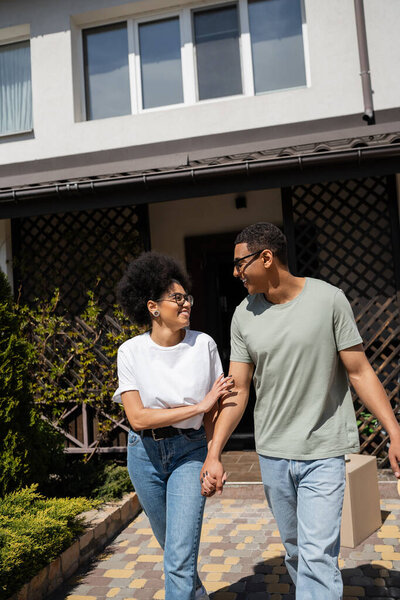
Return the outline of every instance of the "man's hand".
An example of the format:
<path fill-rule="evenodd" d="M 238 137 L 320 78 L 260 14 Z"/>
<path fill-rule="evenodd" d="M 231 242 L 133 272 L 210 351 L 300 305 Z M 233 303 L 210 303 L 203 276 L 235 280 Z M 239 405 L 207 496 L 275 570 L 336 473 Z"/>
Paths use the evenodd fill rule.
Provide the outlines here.
<path fill-rule="evenodd" d="M 226 474 L 220 459 L 210 457 L 208 456 L 201 470 L 200 480 L 202 487 L 201 494 L 210 497 L 216 493 L 221 495 L 226 478 Z"/>
<path fill-rule="evenodd" d="M 395 438 L 390 442 L 389 453 L 389 458 L 391 467 L 394 474 L 397 479 L 400 479 L 400 469 L 399 465 L 400 459 L 400 438 Z"/>
<path fill-rule="evenodd" d="M 223 449 L 229 437 L 239 422 L 247 405 L 251 380 L 254 368 L 253 363 L 230 362 L 229 372 L 232 377 L 230 384 L 227 385 L 227 393 L 221 396 L 218 416 L 215 422 L 214 429 L 208 443 L 208 454 L 205 462 L 202 468 L 200 478 L 202 485 L 202 495 L 211 497 L 214 493 L 221 494 L 226 477 L 220 458 Z M 235 384 L 234 390 L 230 390 L 233 383 Z"/>

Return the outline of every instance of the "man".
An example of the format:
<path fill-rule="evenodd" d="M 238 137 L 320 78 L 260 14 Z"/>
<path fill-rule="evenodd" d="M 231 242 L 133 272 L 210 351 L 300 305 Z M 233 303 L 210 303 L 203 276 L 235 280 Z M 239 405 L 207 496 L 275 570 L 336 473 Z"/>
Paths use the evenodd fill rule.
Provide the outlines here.
<path fill-rule="evenodd" d="M 250 295 L 236 308 L 231 324 L 231 357 L 230 372 L 235 382 L 235 395 L 229 394 L 222 400 L 207 458 L 202 470 L 202 494 L 221 493 L 225 476 L 221 460 L 221 453 L 228 438 L 239 422 L 246 407 L 253 370 L 256 395 L 254 415 L 256 449 L 259 456 L 263 484 L 269 505 L 276 520 L 286 552 L 286 566 L 295 585 L 297 600 L 340 600 L 342 596 L 342 581 L 338 565 L 340 526 L 345 480 L 345 454 L 359 451 L 358 431 L 347 376 L 364 405 L 380 420 L 391 439 L 389 457 L 395 476 L 400 478 L 400 429 L 384 390 L 366 358 L 350 305 L 342 291 L 320 280 L 293 276 L 288 270 L 286 238 L 277 227 L 269 223 L 257 223 L 246 228 L 235 238 L 234 276 L 240 278 Z"/>

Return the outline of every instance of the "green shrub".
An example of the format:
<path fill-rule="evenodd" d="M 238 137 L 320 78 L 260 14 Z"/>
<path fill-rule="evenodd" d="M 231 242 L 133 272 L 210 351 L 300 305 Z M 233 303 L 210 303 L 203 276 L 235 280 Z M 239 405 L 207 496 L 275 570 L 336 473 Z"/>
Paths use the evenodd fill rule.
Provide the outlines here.
<path fill-rule="evenodd" d="M 100 499 L 104 501 L 108 501 L 113 499 L 120 498 L 127 493 L 133 491 L 133 486 L 126 467 L 114 463 L 104 464 L 102 476 L 100 479 L 100 485 L 94 488 L 92 496 L 95 498 Z"/>
<path fill-rule="evenodd" d="M 133 487 L 126 467 L 122 462 L 108 459 L 103 455 L 95 455 L 87 462 L 75 456 L 66 456 L 66 467 L 60 475 L 52 479 L 45 491 L 47 495 L 62 497 L 67 495 L 71 497 L 80 496 L 107 501 L 121 498 L 126 493 L 133 491 Z"/>
<path fill-rule="evenodd" d="M 0 269 L 0 496 L 33 482 L 42 483 L 46 480 L 53 465 L 62 459 L 62 439 L 57 432 L 41 419 L 35 407 L 31 384 L 34 361 L 34 348 L 21 333 L 21 320 L 13 305 L 10 287 L 5 276 Z"/>
<path fill-rule="evenodd" d="M 88 292 L 88 305 L 80 317 L 70 318 L 59 312 L 59 294 L 57 290 L 50 300 L 29 307 L 12 302 L 7 279 L 1 274 L 0 283 L 0 496 L 22 486 L 38 482 L 40 491 L 48 495 L 79 495 L 92 496 L 95 488 L 103 498 L 119 497 L 131 488 L 126 470 L 102 467 L 97 464 L 96 457 L 70 460 L 62 452 L 65 440 L 61 432 L 65 430 L 73 433 L 73 423 L 63 417 L 76 405 L 83 404 L 88 406 L 89 437 L 93 434 L 98 445 L 107 445 L 118 430 L 114 425 L 121 421 L 122 411 L 121 406 L 112 401 L 112 394 L 117 386 L 116 369 L 116 357 L 118 346 L 128 338 L 138 334 L 142 330 L 131 324 L 116 307 L 112 316 L 101 311 L 92 292 Z"/>
<path fill-rule="evenodd" d="M 83 498 L 46 499 L 37 492 L 37 485 L 32 485 L 5 496 L 0 502 L 0 600 L 8 598 L 71 544 L 76 536 L 84 530 L 82 519 L 77 515 L 96 506 L 100 503 Z"/>

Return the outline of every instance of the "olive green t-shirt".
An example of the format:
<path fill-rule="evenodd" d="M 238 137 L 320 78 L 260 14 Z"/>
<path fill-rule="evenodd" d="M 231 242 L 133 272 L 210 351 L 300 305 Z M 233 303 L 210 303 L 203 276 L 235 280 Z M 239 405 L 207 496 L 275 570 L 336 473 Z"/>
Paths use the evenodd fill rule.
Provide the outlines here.
<path fill-rule="evenodd" d="M 254 380 L 256 395 L 254 414 L 256 449 L 258 453 L 267 456 L 302 460 L 319 459 L 357 452 L 359 448 L 358 431 L 346 372 L 338 352 L 362 342 L 349 302 L 341 290 L 318 279 L 306 278 L 304 287 L 298 296 L 287 303 L 273 305 L 266 300 L 263 294 L 249 295 L 236 309 L 231 324 L 231 361 L 251 363 L 255 365 Z"/>

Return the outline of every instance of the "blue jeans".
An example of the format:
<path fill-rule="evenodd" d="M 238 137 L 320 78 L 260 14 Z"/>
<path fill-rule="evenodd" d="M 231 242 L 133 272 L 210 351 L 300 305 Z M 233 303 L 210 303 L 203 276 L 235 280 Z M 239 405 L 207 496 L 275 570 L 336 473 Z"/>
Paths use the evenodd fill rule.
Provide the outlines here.
<path fill-rule="evenodd" d="M 343 592 L 342 578 L 338 565 L 338 558 L 340 547 L 340 530 L 345 481 L 345 461 L 343 456 L 316 460 L 301 461 L 267 457 L 259 455 L 263 484 L 268 503 L 276 521 L 286 552 L 285 562 L 290 576 L 296 587 L 296 600 L 341 600 Z"/>
<path fill-rule="evenodd" d="M 201 583 L 197 575 L 197 562 L 205 498 L 201 496 L 200 471 L 207 455 L 206 435 L 202 426 L 198 431 L 182 434 L 156 442 L 152 437 L 144 437 L 131 430 L 128 435 L 128 471 L 141 505 L 149 519 L 154 534 L 164 552 L 165 600 L 194 600 L 195 590 Z"/>

